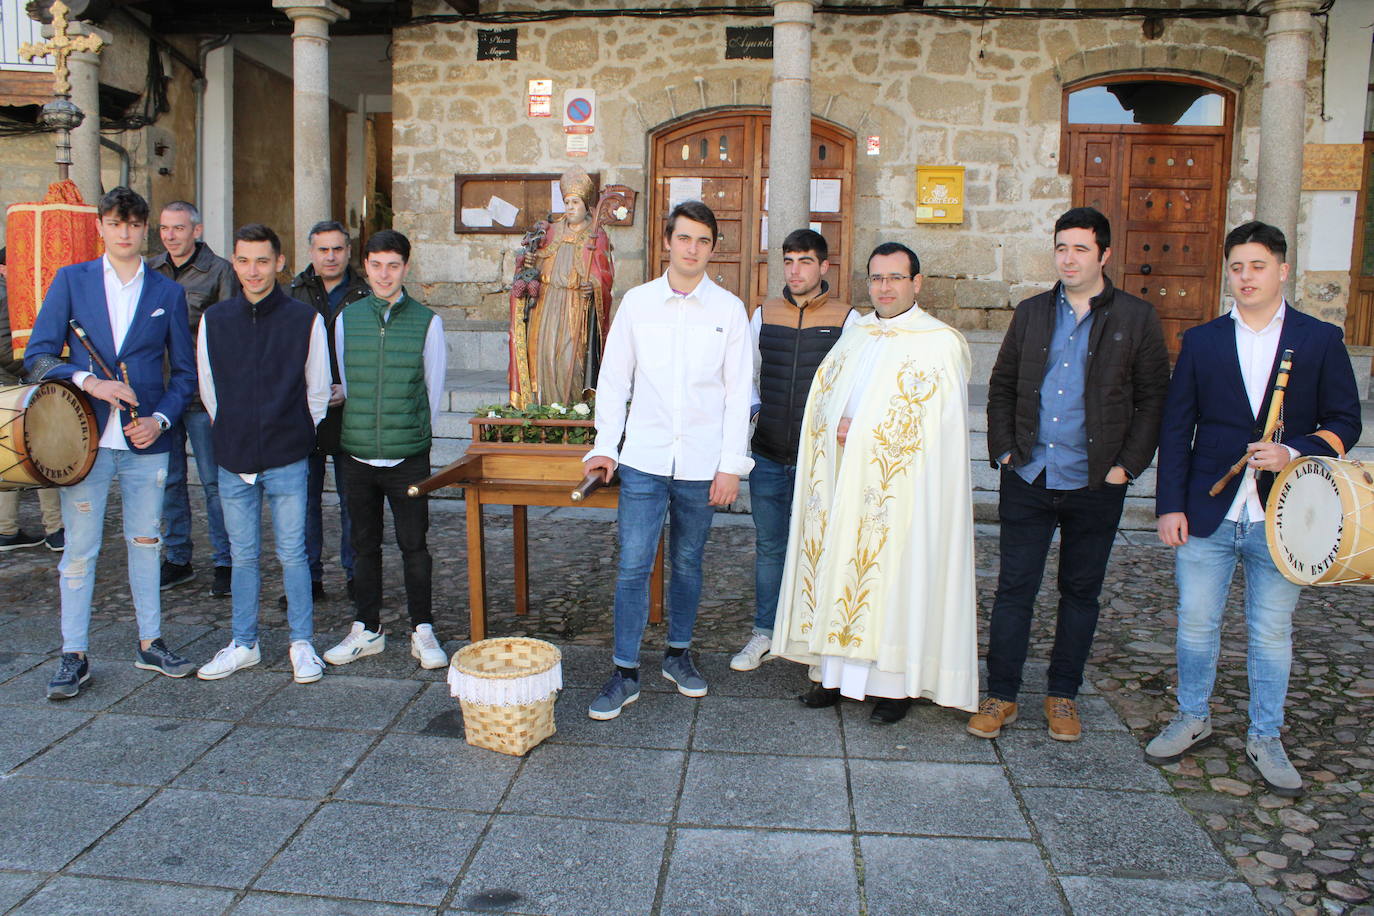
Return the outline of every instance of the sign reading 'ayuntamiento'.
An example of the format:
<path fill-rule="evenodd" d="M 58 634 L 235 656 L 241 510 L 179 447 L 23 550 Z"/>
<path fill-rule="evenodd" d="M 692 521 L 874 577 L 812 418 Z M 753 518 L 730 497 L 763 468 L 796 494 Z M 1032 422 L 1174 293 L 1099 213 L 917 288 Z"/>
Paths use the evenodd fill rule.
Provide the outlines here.
<path fill-rule="evenodd" d="M 725 59 L 773 59 L 773 31 L 771 26 L 752 26 L 750 27 L 726 27 Z"/>

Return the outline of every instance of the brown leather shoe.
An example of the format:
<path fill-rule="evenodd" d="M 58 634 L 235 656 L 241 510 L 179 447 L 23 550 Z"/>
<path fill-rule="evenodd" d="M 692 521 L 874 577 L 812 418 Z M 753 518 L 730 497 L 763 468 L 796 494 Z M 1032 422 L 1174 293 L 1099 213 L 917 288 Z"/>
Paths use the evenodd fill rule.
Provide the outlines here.
<path fill-rule="evenodd" d="M 972 716 L 967 724 L 966 729 L 972 735 L 990 739 L 998 737 L 1003 726 L 1015 722 L 1018 715 L 1017 704 L 992 697 L 986 697 L 980 704 L 978 712 Z"/>
<path fill-rule="evenodd" d="M 1082 731 L 1075 700 L 1066 698 L 1049 696 L 1044 700 L 1044 708 L 1050 736 L 1056 740 L 1070 742 L 1080 740 Z"/>

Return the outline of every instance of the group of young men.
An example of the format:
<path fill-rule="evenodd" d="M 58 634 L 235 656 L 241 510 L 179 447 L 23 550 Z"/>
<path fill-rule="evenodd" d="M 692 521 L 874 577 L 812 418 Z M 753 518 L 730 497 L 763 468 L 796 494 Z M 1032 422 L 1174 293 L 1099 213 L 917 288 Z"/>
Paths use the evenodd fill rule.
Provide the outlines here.
<path fill-rule="evenodd" d="M 377 232 L 362 247 L 366 286 L 348 270 L 349 234 L 337 221 L 319 222 L 310 234 L 312 264 L 292 285 L 311 301 L 291 297 L 277 280 L 286 263 L 277 233 L 260 223 L 241 226 L 234 235 L 230 262 L 219 258 L 201 240 L 201 216 L 191 204 L 174 201 L 159 214 L 164 253 L 145 263 L 142 253 L 150 219 L 149 203 L 128 188 L 115 188 L 98 202 L 98 230 L 107 250 L 101 258 L 59 269 L 37 317 L 25 356 L 30 378 L 65 379 L 88 393 L 96 412 L 99 442 L 93 470 L 80 482 L 59 492 L 67 543 L 59 571 L 63 654 L 46 693 L 51 700 L 73 698 L 90 679 L 88 632 L 109 489 L 118 479 L 130 585 L 139 633 L 134 665 L 172 677 L 219 679 L 261 661 L 258 633 L 262 504 L 270 504 L 275 551 L 282 567 L 293 674 L 299 684 L 320 680 L 326 663 L 340 665 L 383 650 L 381 570 L 382 505 L 388 500 L 404 564 L 413 656 L 426 668 L 444 667 L 448 659 L 433 631 L 427 499 L 406 496 L 405 486 L 428 474 L 431 433 L 447 367 L 441 319 L 404 290 L 411 243 L 397 231 Z M 216 568 L 211 593 L 232 596 L 232 641 L 197 669 L 161 639 L 161 590 L 191 578 L 185 444 L 189 437 L 205 494 Z M 343 558 L 356 615 L 350 633 L 320 658 L 313 649 L 315 600 L 322 597 L 320 495 L 325 457 L 331 455 L 345 520 Z"/>
<path fill-rule="evenodd" d="M 666 273 L 626 293 L 608 336 L 598 387 L 597 437 L 584 468 L 620 479 L 613 672 L 587 710 L 592 719 L 611 720 L 640 695 L 640 654 L 655 545 L 667 521 L 672 568 L 663 674 L 686 696 L 703 697 L 709 689 L 689 650 L 702 586 L 701 560 L 714 508 L 732 503 L 747 473 L 756 532 L 756 609 L 752 633 L 730 667 L 749 672 L 771 656 L 807 664 L 813 686 L 798 698 L 811 709 L 872 697 L 875 724 L 897 723 L 918 696 L 971 712 L 967 732 L 991 740 L 1016 718 L 1034 611 L 1054 532 L 1060 531 L 1057 619 L 1043 705 L 1053 739 L 1076 742 L 1083 733 L 1076 702 L 1098 622 L 1101 590 L 1128 489 L 1159 454 L 1156 506 L 1160 539 L 1176 549 L 1178 714 L 1145 750 L 1153 764 L 1174 762 L 1212 736 L 1208 707 L 1218 662 L 1222 614 L 1237 561 L 1245 570 L 1251 704 L 1246 754 L 1272 792 L 1293 796 L 1303 785 L 1280 740 L 1298 588 L 1278 573 L 1264 544 L 1263 503 L 1276 473 L 1298 455 L 1340 455 L 1358 442 L 1361 426 L 1355 380 L 1339 329 L 1300 313 L 1284 300 L 1287 244 L 1279 229 L 1254 221 L 1235 228 L 1224 240 L 1225 271 L 1234 305 L 1228 314 L 1186 332 L 1173 374 L 1158 318 L 1151 304 L 1114 287 L 1104 272 L 1112 254 L 1109 220 L 1091 207 L 1069 209 L 1053 226 L 1054 288 L 1018 304 L 988 382 L 989 461 L 999 472 L 999 578 L 989 622 L 987 690 L 979 700 L 967 400 L 970 360 L 963 337 L 916 305 L 923 278 L 917 254 L 896 242 L 877 246 L 866 264 L 872 313 L 862 316 L 831 294 L 826 239 L 809 229 L 792 232 L 784 242 L 785 289 L 751 314 L 706 273 L 719 233 L 710 208 L 691 201 L 675 207 L 665 225 Z M 1263 427 L 1281 351 L 1294 351 L 1282 442 L 1265 441 Z M 1207 490 L 1239 456 L 1247 456 L 1245 472 L 1212 498 Z"/>

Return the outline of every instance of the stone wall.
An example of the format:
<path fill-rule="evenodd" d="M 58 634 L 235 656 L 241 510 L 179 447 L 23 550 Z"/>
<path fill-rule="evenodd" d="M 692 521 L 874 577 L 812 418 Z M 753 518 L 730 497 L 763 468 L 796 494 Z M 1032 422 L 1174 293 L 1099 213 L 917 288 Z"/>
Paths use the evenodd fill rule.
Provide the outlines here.
<path fill-rule="evenodd" d="M 1060 172 L 1060 118 L 1064 83 L 1121 70 L 1205 74 L 1238 91 L 1227 217 L 1231 224 L 1253 216 L 1264 20 L 1244 17 L 1207 21 L 1167 20 L 1161 38 L 1144 40 L 1139 21 L 1055 21 L 948 22 L 914 14 L 864 17 L 817 13 L 814 33 L 813 112 L 858 135 L 853 252 L 864 253 L 880 240 L 905 239 L 921 254 L 927 280 L 922 302 L 942 317 L 966 329 L 1003 329 L 1016 300 L 1052 281 L 1049 229 L 1055 216 L 1071 204 L 1071 180 Z M 467 319 L 501 319 L 516 236 L 452 233 L 454 172 L 560 170 L 567 165 L 561 120 L 525 117 L 526 80 L 552 77 L 556 111 L 565 89 L 586 86 L 597 90 L 597 128 L 585 166 L 608 183 L 624 183 L 642 193 L 635 226 L 608 230 L 617 254 L 617 293 L 645 279 L 644 254 L 659 218 L 647 210 L 649 132 L 666 123 L 706 110 L 769 104 L 772 61 L 724 61 L 724 27 L 768 22 L 731 16 L 658 20 L 623 18 L 565 20 L 519 26 L 519 61 L 475 61 L 476 24 L 452 22 L 398 29 L 393 47 L 395 224 L 417 243 L 413 276 L 431 304 L 454 307 Z M 967 167 L 966 222 L 953 226 L 915 226 L 915 165 L 961 164 Z M 862 139 L 871 133 L 881 136 L 881 156 L 862 155 Z M 416 3 L 416 14 L 445 12 L 446 4 Z M 482 11 L 518 8 L 515 4 L 489 3 Z M 862 262 L 846 265 L 857 278 Z"/>

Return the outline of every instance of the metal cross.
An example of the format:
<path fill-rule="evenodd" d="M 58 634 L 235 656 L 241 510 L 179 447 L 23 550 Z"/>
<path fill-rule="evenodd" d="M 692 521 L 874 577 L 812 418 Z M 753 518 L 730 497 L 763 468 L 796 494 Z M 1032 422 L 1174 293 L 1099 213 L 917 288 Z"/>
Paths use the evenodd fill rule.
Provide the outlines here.
<path fill-rule="evenodd" d="M 19 46 L 18 53 L 20 57 L 30 61 L 50 54 L 55 58 L 54 79 L 55 94 L 64 97 L 70 95 L 71 87 L 69 78 L 68 57 L 75 52 L 98 53 L 105 42 L 97 35 L 69 36 L 68 31 L 68 6 L 61 0 L 56 0 L 51 7 L 53 34 L 52 39 L 39 43 L 24 43 Z"/>

